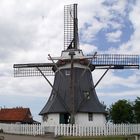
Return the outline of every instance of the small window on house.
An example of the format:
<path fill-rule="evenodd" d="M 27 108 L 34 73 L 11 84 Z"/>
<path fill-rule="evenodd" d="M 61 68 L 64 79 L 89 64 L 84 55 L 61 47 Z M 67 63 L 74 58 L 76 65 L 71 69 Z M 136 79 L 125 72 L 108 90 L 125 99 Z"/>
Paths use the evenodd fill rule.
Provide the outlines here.
<path fill-rule="evenodd" d="M 69 76 L 70 74 L 70 70 L 66 70 L 65 73 L 66 76 Z"/>
<path fill-rule="evenodd" d="M 47 121 L 48 119 L 48 115 L 43 115 L 42 119 L 44 120 L 42 121 Z"/>
<path fill-rule="evenodd" d="M 90 99 L 90 93 L 88 91 L 84 91 L 84 94 L 86 99 Z"/>
<path fill-rule="evenodd" d="M 88 119 L 89 121 L 93 121 L 93 113 L 88 113 Z"/>

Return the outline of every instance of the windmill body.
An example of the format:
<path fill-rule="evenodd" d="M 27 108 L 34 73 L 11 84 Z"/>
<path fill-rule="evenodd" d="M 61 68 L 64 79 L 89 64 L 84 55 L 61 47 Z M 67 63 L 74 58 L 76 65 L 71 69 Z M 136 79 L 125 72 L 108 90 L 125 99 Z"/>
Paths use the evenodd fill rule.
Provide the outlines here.
<path fill-rule="evenodd" d="M 74 114 L 74 119 L 76 124 L 91 124 L 95 123 L 102 124 L 106 122 L 105 115 L 106 114 L 104 106 L 99 102 L 94 86 L 92 78 L 91 68 L 87 66 L 88 61 L 87 61 L 86 57 L 84 57 L 82 50 L 72 49 L 64 51 L 63 50 L 61 57 L 59 58 L 63 59 L 63 63 L 58 61 L 59 70 L 56 70 L 55 75 L 55 77 L 53 87 L 56 90 L 52 90 L 50 97 L 48 101 L 40 113 L 43 117 L 43 120 L 47 122 L 49 124 L 56 124 L 63 123 L 65 124 L 70 123 L 71 119 L 71 114 Z M 71 58 L 70 54 L 71 52 L 74 54 L 73 59 L 73 68 L 71 68 Z M 71 71 L 73 74 L 73 79 L 71 76 Z"/>
<path fill-rule="evenodd" d="M 47 123 L 48 125 L 65 124 L 69 123 L 73 124 L 94 125 L 92 124 L 100 125 L 106 123 L 106 113 L 104 105 L 101 104 L 97 96 L 95 89 L 104 76 L 108 71 L 110 69 L 139 69 L 139 55 L 111 54 L 97 54 L 96 52 L 92 55 L 85 56 L 80 48 L 79 50 L 78 31 L 77 6 L 77 4 L 73 4 L 71 5 L 66 5 L 64 8 L 64 49 L 62 52 L 60 57 L 52 57 L 48 55 L 52 63 L 43 63 L 21 64 L 14 64 L 14 76 L 17 77 L 40 76 L 43 76 L 52 88 L 50 96 L 46 104 L 43 108 L 39 114 L 42 115 L 42 121 Z M 92 71 L 97 69 L 104 69 L 105 71 L 101 78 L 96 82 L 98 83 L 93 83 L 92 75 Z M 54 75 L 54 81 L 53 85 L 48 79 L 47 76 L 51 76 Z"/>

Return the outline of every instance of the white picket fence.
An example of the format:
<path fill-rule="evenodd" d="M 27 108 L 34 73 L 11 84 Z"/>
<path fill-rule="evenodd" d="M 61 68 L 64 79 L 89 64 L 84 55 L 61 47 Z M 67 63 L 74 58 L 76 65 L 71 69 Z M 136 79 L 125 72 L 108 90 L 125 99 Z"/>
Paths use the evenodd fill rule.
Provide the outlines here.
<path fill-rule="evenodd" d="M 0 129 L 2 129 L 4 133 L 20 134 L 31 135 L 44 135 L 44 127 L 42 125 L 38 124 L 8 124 L 0 123 Z"/>
<path fill-rule="evenodd" d="M 62 125 L 55 126 L 55 135 L 62 136 L 99 136 L 116 135 L 127 135 L 136 134 L 140 134 L 140 124 L 107 124 L 100 126 L 85 126 L 77 125 L 73 125 L 67 124 L 69 125 L 62 124 L 64 125 L 60 124 Z"/>
<path fill-rule="evenodd" d="M 2 130 L 6 133 L 18 134 L 29 135 L 44 135 L 48 132 L 54 132 L 55 136 L 99 136 L 116 135 L 127 135 L 136 134 L 140 134 L 140 124 L 107 124 L 100 126 L 83 126 L 79 125 L 63 124 L 53 126 L 49 126 L 45 124 L 8 124 L 0 123 L 0 129 L 4 129 Z"/>

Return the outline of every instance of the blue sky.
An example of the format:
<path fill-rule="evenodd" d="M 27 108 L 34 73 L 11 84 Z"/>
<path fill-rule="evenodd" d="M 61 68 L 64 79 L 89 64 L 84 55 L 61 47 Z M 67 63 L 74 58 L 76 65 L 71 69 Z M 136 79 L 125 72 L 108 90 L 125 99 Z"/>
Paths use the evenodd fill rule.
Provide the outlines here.
<path fill-rule="evenodd" d="M 51 88 L 42 77 L 38 78 L 37 77 L 29 78 L 13 78 L 13 64 L 18 63 L 49 62 L 47 58 L 49 53 L 52 56 L 60 56 L 61 52 L 63 49 L 63 11 L 64 5 L 69 4 L 78 3 L 78 15 L 79 29 L 80 47 L 83 51 L 85 55 L 94 53 L 96 51 L 99 53 L 128 54 L 140 54 L 140 7 L 140 0 L 100 0 L 96 1 L 92 0 L 63 0 L 59 1 L 55 0 L 50 1 L 38 0 L 0 0 L 0 107 L 18 107 L 16 106 L 30 107 L 34 119 L 40 120 L 38 114 L 44 106 L 51 92 Z M 140 70 L 110 70 L 96 88 L 97 94 L 100 100 L 108 106 L 120 99 L 127 99 L 131 101 L 135 100 L 137 96 L 140 96 Z M 93 74 L 94 83 L 96 83 L 104 71 L 100 70 L 96 70 Z M 53 84 L 53 77 L 49 77 L 50 80 Z"/>

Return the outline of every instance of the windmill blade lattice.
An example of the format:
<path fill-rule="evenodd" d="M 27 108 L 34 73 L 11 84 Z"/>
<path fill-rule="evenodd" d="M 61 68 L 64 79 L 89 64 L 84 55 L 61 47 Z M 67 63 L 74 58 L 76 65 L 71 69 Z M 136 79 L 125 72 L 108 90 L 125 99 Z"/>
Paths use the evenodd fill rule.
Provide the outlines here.
<path fill-rule="evenodd" d="M 77 11 L 77 4 L 73 4 L 71 5 L 65 5 L 64 8 L 64 50 L 69 49 L 73 49 L 71 48 L 77 49 L 79 43 L 77 42 L 79 42 L 78 35 L 78 26 Z"/>
<path fill-rule="evenodd" d="M 139 55 L 133 55 L 117 54 L 99 54 L 93 59 L 92 63 L 93 67 L 94 65 L 96 69 L 105 69 L 109 67 L 107 66 L 111 66 L 110 69 L 138 69 L 139 67 Z"/>
<path fill-rule="evenodd" d="M 42 71 L 45 76 L 54 76 L 54 71 L 52 70 L 54 66 L 54 64 L 52 63 L 34 63 L 30 64 L 14 64 L 14 77 L 27 77 L 38 76 L 42 76 L 42 74 L 38 71 L 37 67 L 38 68 Z"/>

